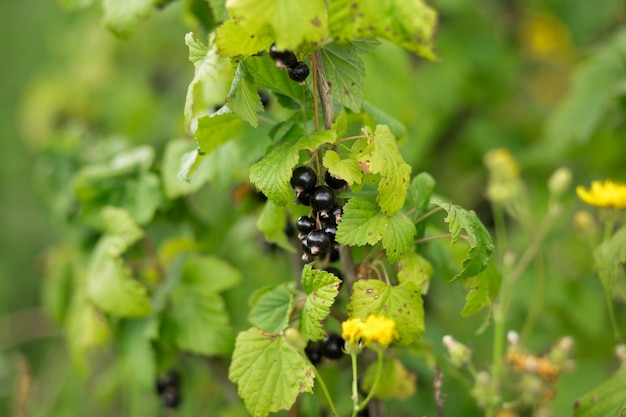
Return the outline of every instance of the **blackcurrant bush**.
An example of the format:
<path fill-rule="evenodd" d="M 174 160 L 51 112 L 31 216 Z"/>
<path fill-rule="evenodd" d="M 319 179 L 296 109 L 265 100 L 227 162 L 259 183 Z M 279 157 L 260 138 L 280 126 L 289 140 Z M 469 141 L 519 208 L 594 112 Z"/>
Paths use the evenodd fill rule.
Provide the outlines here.
<path fill-rule="evenodd" d="M 309 69 L 307 65 L 303 62 L 299 61 L 294 66 L 289 66 L 288 70 L 289 76 L 292 80 L 298 82 L 302 82 L 308 77 L 309 73 Z"/>
<path fill-rule="evenodd" d="M 343 349 L 345 344 L 344 339 L 339 335 L 335 333 L 329 333 L 326 337 L 321 344 L 321 349 L 322 355 L 330 359 L 339 359 L 343 357 L 344 353 Z"/>
<path fill-rule="evenodd" d="M 321 219 L 326 220 L 330 219 L 330 211 L 335 205 L 335 196 L 334 192 L 330 187 L 321 185 L 315 188 L 312 193 L 310 201 L 311 206 Z"/>
<path fill-rule="evenodd" d="M 316 228 L 316 222 L 314 218 L 309 216 L 302 216 L 297 219 L 296 226 L 297 231 L 301 234 L 303 239 L 309 233 Z"/>
<path fill-rule="evenodd" d="M 287 50 L 283 51 L 279 51 L 274 43 L 270 48 L 270 57 L 276 62 L 277 66 L 284 69 L 292 67 L 298 63 L 297 58 L 293 52 Z"/>
<path fill-rule="evenodd" d="M 167 408 L 175 408 L 179 405 L 181 401 L 181 397 L 179 392 L 177 391 L 179 390 L 168 390 L 161 395 L 161 400 L 163 405 Z"/>
<path fill-rule="evenodd" d="M 329 210 L 329 211 L 331 219 L 334 219 L 334 221 L 337 225 L 340 222 L 343 214 L 343 210 L 341 206 L 336 206 Z"/>
<path fill-rule="evenodd" d="M 331 222 L 327 222 L 324 226 L 322 230 L 328 234 L 331 239 L 331 243 L 334 243 L 336 234 L 337 232 L 337 226 L 335 223 Z"/>
<path fill-rule="evenodd" d="M 334 189 L 340 189 L 346 186 L 347 186 L 347 182 L 334 176 L 328 171 L 326 171 L 325 177 L 325 181 L 327 185 Z"/>
<path fill-rule="evenodd" d="M 301 193 L 305 191 L 310 191 L 314 189 L 317 181 L 317 176 L 315 172 L 312 168 L 305 166 L 300 166 L 294 169 L 290 183 L 292 187 L 295 191 L 297 196 Z"/>
<path fill-rule="evenodd" d="M 320 346 L 318 342 L 313 342 L 309 341 L 309 342 L 304 350 L 306 355 L 310 361 L 312 365 L 316 365 L 321 361 L 322 357 L 322 352 L 321 354 Z"/>
<path fill-rule="evenodd" d="M 314 256 L 321 256 L 325 255 L 330 248 L 331 244 L 331 240 L 329 235 L 321 230 L 317 229 L 310 232 L 307 236 L 302 242 L 302 246 L 305 253 Z"/>

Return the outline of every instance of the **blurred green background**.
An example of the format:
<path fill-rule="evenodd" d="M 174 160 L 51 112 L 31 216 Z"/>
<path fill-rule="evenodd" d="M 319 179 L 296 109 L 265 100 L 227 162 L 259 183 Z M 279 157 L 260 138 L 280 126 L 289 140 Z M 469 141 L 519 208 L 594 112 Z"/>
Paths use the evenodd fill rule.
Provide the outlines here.
<path fill-rule="evenodd" d="M 0 415 L 15 416 L 114 416 L 124 409 L 116 394 L 79 375 L 72 367 L 60 330 L 41 310 L 42 253 L 63 235 L 66 219 L 59 217 L 71 202 L 71 176 L 81 161 L 67 156 L 76 150 L 98 152 L 101 145 L 121 136 L 133 144 L 152 144 L 160 155 L 167 140 L 184 136 L 182 113 L 186 90 L 193 73 L 183 38 L 188 30 L 201 31 L 190 2 L 179 1 L 151 13 L 127 41 L 118 39 L 103 26 L 99 5 L 78 11 L 65 10 L 59 1 L 0 2 L 0 30 L 3 58 L 0 70 L 0 182 L 0 381 Z M 588 185 L 592 179 L 607 178 L 626 181 L 624 124 L 626 83 L 626 6 L 619 0 L 598 0 L 593 2 L 549 1 L 483 1 L 441 0 L 430 2 L 441 13 L 436 45 L 439 62 L 422 61 L 386 43 L 365 58 L 367 68 L 366 99 L 407 125 L 409 136 L 402 149 L 414 172 L 429 171 L 437 181 L 437 192 L 464 206 L 475 209 L 489 226 L 492 217 L 485 198 L 487 176 L 482 156 L 492 148 L 508 147 L 519 161 L 537 224 L 547 205 L 546 181 L 555 168 L 566 165 L 574 172 L 574 183 Z M 542 312 L 523 335 L 525 343 L 540 352 L 565 333 L 575 336 L 578 368 L 559 383 L 552 415 L 569 415 L 574 399 L 607 377 L 616 364 L 611 354 L 612 344 L 600 287 L 591 269 L 591 249 L 572 226 L 572 215 L 584 206 L 571 191 L 564 199 L 566 208 L 535 266 L 516 284 L 510 328 L 521 331 L 534 299 L 537 273 L 546 277 L 541 293 Z M 441 338 L 445 333 L 474 346 L 478 362 L 488 366 L 491 330 L 475 335 L 484 317 L 460 318 L 465 290 L 434 278 L 428 298 L 426 341 L 442 354 Z M 234 223 L 229 205 L 231 188 L 246 179 L 244 171 L 210 185 L 211 199 L 204 188 L 195 201 L 215 216 L 222 215 Z M 409 405 L 391 404 L 392 410 L 418 409 L 421 415 L 434 415 L 429 371 L 422 361 L 407 364 L 421 379 L 418 397 Z M 448 415 L 480 415 L 462 387 L 447 376 Z M 220 387 L 205 371 L 188 364 L 192 379 L 204 380 L 189 396 L 202 399 L 202 388 Z M 241 266 L 248 274 L 272 274 L 277 261 L 281 272 L 289 267 L 277 257 L 253 266 Z M 529 238 L 524 229 L 513 229 L 511 243 L 522 249 Z M 188 404 L 180 415 L 212 415 L 210 411 L 199 412 Z M 244 316 L 235 319 L 236 326 L 245 327 Z M 626 313 L 622 303 L 617 309 L 621 320 Z M 244 237 L 252 223 L 240 226 Z M 253 252 L 257 241 L 243 246 Z M 210 407 L 211 398 L 200 402 Z M 146 405 L 156 401 L 146 396 Z"/>

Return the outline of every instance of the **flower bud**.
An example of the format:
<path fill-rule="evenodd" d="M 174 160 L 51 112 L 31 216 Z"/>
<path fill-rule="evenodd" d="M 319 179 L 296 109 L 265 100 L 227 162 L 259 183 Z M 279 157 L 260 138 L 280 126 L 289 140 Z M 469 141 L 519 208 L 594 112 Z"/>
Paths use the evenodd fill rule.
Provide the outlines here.
<path fill-rule="evenodd" d="M 450 335 L 443 336 L 443 342 L 444 346 L 448 349 L 448 351 L 452 365 L 456 367 L 460 367 L 466 364 L 470 361 L 472 354 L 472 350 L 467 346 L 457 341 Z"/>
<path fill-rule="evenodd" d="M 563 195 L 569 188 L 571 183 L 572 177 L 572 173 L 570 169 L 565 167 L 560 167 L 553 173 L 549 179 L 548 184 L 548 188 L 551 194 L 557 197 Z"/>

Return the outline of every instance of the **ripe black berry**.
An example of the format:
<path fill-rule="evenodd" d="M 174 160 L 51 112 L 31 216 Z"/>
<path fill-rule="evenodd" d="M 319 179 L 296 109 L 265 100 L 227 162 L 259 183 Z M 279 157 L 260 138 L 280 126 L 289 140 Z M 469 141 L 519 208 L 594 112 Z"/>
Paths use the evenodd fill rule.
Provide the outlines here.
<path fill-rule="evenodd" d="M 334 176 L 328 171 L 326 171 L 325 177 L 325 181 L 327 185 L 334 189 L 340 189 L 346 186 L 347 186 L 347 182 Z"/>
<path fill-rule="evenodd" d="M 341 272 L 336 268 L 332 266 L 328 266 L 324 268 L 323 269 L 323 270 L 334 275 L 338 278 L 343 281 L 343 277 Z"/>
<path fill-rule="evenodd" d="M 313 191 L 311 198 L 311 206 L 315 211 L 319 213 L 320 217 L 327 220 L 330 216 L 329 211 L 334 208 L 335 202 L 335 196 L 334 192 L 330 187 L 326 186 L 317 186 Z"/>
<path fill-rule="evenodd" d="M 320 348 L 319 343 L 309 341 L 309 342 L 304 350 L 306 355 L 310 361 L 312 365 L 316 365 L 320 362 L 322 358 L 322 354 Z"/>
<path fill-rule="evenodd" d="M 258 91 L 259 96 L 262 106 L 266 111 L 270 103 L 270 98 L 268 94 L 266 92 L 262 91 Z"/>
<path fill-rule="evenodd" d="M 303 238 L 316 228 L 316 223 L 315 219 L 309 216 L 302 216 L 297 219 L 296 228 L 300 234 L 302 234 Z"/>
<path fill-rule="evenodd" d="M 180 385 L 180 376 L 177 372 L 173 370 L 169 370 L 166 374 L 156 380 L 156 390 L 159 395 L 170 389 L 178 389 Z"/>
<path fill-rule="evenodd" d="M 293 52 L 287 50 L 283 51 L 279 51 L 274 43 L 270 48 L 270 56 L 276 63 L 280 68 L 284 69 L 292 67 L 298 63 L 297 58 Z"/>
<path fill-rule="evenodd" d="M 305 166 L 300 166 L 294 169 L 290 183 L 292 187 L 295 191 L 297 196 L 301 193 L 305 191 L 310 191 L 314 189 L 317 180 L 317 176 L 315 172 L 312 168 Z"/>
<path fill-rule="evenodd" d="M 317 229 L 310 232 L 307 236 L 302 242 L 302 247 L 305 253 L 314 256 L 321 256 L 325 255 L 330 248 L 331 242 L 330 236 L 322 230 Z"/>
<path fill-rule="evenodd" d="M 323 356 L 324 356 L 330 359 L 340 359 L 344 354 L 343 350 L 345 343 L 344 339 L 339 335 L 334 333 L 330 333 L 321 343 L 321 349 Z"/>
<path fill-rule="evenodd" d="M 333 244 L 331 247 L 329 259 L 329 262 L 335 262 L 339 260 L 340 258 L 340 256 L 337 244 Z"/>
<path fill-rule="evenodd" d="M 305 206 L 309 206 L 311 205 L 310 201 L 312 193 L 312 190 L 306 190 L 304 191 L 299 192 L 301 193 L 296 193 L 296 198 L 298 203 L 303 205 Z"/>
<path fill-rule="evenodd" d="M 330 210 L 329 211 L 331 219 L 333 219 L 336 224 L 338 224 L 341 220 L 343 214 L 343 210 L 341 206 L 338 206 L 334 207 Z"/>
<path fill-rule="evenodd" d="M 300 61 L 293 66 L 289 66 L 288 70 L 289 76 L 292 80 L 298 82 L 302 82 L 308 77 L 309 73 L 309 68 L 304 62 Z"/>
<path fill-rule="evenodd" d="M 161 399 L 163 406 L 167 407 L 168 408 L 175 408 L 180 404 L 181 398 L 180 393 L 176 390 L 168 390 L 161 395 Z"/>
<path fill-rule="evenodd" d="M 322 230 L 328 234 L 331 239 L 331 243 L 334 243 L 336 234 L 337 232 L 337 226 L 335 223 L 331 222 L 327 222 L 324 226 Z"/>

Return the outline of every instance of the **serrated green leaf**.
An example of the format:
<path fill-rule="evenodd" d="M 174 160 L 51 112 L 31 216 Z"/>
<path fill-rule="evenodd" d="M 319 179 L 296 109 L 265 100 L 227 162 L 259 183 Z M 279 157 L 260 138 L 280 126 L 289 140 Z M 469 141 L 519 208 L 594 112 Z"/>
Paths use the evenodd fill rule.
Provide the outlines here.
<path fill-rule="evenodd" d="M 248 318 L 251 324 L 267 333 L 278 334 L 287 327 L 293 304 L 293 293 L 284 285 L 279 285 L 265 292 L 257 298 L 249 313 Z"/>
<path fill-rule="evenodd" d="M 252 76 L 248 74 L 245 61 L 240 61 L 236 69 L 230 92 L 226 98 L 226 102 L 230 110 L 241 117 L 245 121 L 255 128 L 258 127 L 258 121 L 257 112 L 264 110 L 258 93 L 254 84 Z"/>
<path fill-rule="evenodd" d="M 620 367 L 611 378 L 604 382 L 581 397 L 574 403 L 574 417 L 618 417 L 622 416 L 626 407 L 626 398 L 624 395 L 624 387 L 626 387 L 626 363 L 622 363 Z"/>
<path fill-rule="evenodd" d="M 397 260 L 402 255 L 408 252 L 413 244 L 413 239 L 415 232 L 415 227 L 407 216 L 397 211 L 391 216 L 387 216 L 382 212 L 373 198 L 362 196 L 350 198 L 343 208 L 342 219 L 338 226 L 336 237 L 337 242 L 345 245 L 354 246 L 373 245 L 382 240 L 383 246 L 387 252 L 387 256 L 392 262 Z"/>
<path fill-rule="evenodd" d="M 410 179 L 411 168 L 404 160 L 399 151 L 395 138 L 387 126 L 379 125 L 373 133 L 367 128 L 362 129 L 367 136 L 367 146 L 359 151 L 357 160 L 365 167 L 363 169 L 374 174 L 380 174 L 380 179 L 378 190 L 377 202 L 384 214 L 391 215 L 398 211 L 404 204 L 406 193 Z"/>
<path fill-rule="evenodd" d="M 371 279 L 369 280 L 359 280 L 354 283 L 353 290 L 347 309 L 350 318 L 360 318 L 364 320 L 371 314 L 385 316 L 393 319 L 396 323 L 396 328 L 399 334 L 398 345 L 405 346 L 409 345 L 416 341 L 424 332 L 424 317 L 423 304 L 419 287 L 413 281 L 406 281 L 396 286 L 390 286 L 381 281 Z"/>
<path fill-rule="evenodd" d="M 255 85 L 260 88 L 264 88 L 275 92 L 281 95 L 289 97 L 302 104 L 308 104 L 312 103 L 312 93 L 308 88 L 297 83 L 290 79 L 287 72 L 277 68 L 275 62 L 267 56 L 254 56 L 245 60 L 248 71 L 254 79 Z"/>
<path fill-rule="evenodd" d="M 364 117 L 367 125 L 373 125 L 372 127 L 379 125 L 384 125 L 388 126 L 394 136 L 399 140 L 404 139 L 407 135 L 407 130 L 404 124 L 373 105 L 367 101 L 363 101 L 363 112 L 361 113 Z M 370 122 L 370 118 L 371 120 L 373 123 Z"/>
<path fill-rule="evenodd" d="M 273 243 L 290 252 L 295 253 L 295 248 L 289 243 L 289 239 L 285 233 L 285 228 L 287 224 L 287 212 L 285 208 L 277 205 L 270 200 L 268 200 L 265 204 L 263 209 L 257 221 L 257 226 L 260 231 L 264 233 L 267 242 Z"/>
<path fill-rule="evenodd" d="M 411 281 L 417 284 L 421 289 L 422 294 L 427 294 L 430 279 L 433 273 L 433 268 L 429 261 L 420 255 L 412 252 L 404 255 L 398 260 L 398 272 L 397 276 L 399 284 L 406 281 Z"/>
<path fill-rule="evenodd" d="M 194 77 L 190 83 L 187 91 L 184 110 L 185 122 L 187 128 L 193 132 L 194 128 L 192 121 L 198 116 L 206 113 L 206 109 L 223 104 L 230 88 L 233 73 L 229 60 L 220 56 L 217 51 L 213 36 L 209 38 L 208 46 L 196 39 L 192 32 L 185 35 L 185 42 L 189 49 L 189 60 L 194 66 Z"/>
<path fill-rule="evenodd" d="M 128 37 L 132 32 L 139 21 L 147 17 L 151 10 L 154 4 L 154 0 L 103 0 L 102 4 L 104 13 L 104 21 L 108 28 L 118 36 L 124 38 Z"/>
<path fill-rule="evenodd" d="M 198 124 L 195 136 L 197 142 L 199 153 L 203 156 L 208 155 L 220 145 L 234 138 L 239 132 L 242 126 L 242 121 L 240 117 L 231 113 L 226 113 L 210 116 L 205 116 L 198 119 Z"/>
<path fill-rule="evenodd" d="M 324 337 L 325 333 L 323 326 L 323 322 L 330 312 L 331 307 L 338 294 L 338 291 L 341 280 L 334 275 L 325 271 L 312 269 L 311 264 L 304 265 L 302 273 L 302 286 L 307 296 L 304 305 L 300 314 L 300 322 L 299 331 L 304 338 L 311 340 L 320 340 Z"/>
<path fill-rule="evenodd" d="M 227 354 L 232 350 L 234 335 L 224 302 L 218 293 L 234 286 L 241 281 L 241 275 L 237 270 L 227 263 L 216 257 L 195 255 L 185 259 L 179 283 L 172 292 L 171 297 L 170 308 L 163 315 L 163 321 L 164 331 L 172 335 L 175 343 L 180 349 L 209 356 Z"/>
<path fill-rule="evenodd" d="M 610 239 L 603 242 L 593 251 L 594 267 L 604 287 L 609 288 L 614 298 L 626 303 L 626 274 L 624 270 L 624 265 L 626 262 L 626 225 L 612 235 Z"/>
<path fill-rule="evenodd" d="M 289 182 L 291 178 L 293 169 L 296 165 L 299 159 L 299 152 L 305 149 L 313 151 L 323 144 L 333 144 L 336 140 L 336 132 L 330 131 L 316 131 L 310 135 L 291 141 L 281 143 L 271 148 L 267 155 L 262 159 L 251 167 L 250 172 L 250 181 L 271 200 L 280 206 L 286 205 L 290 199 L 294 199 L 294 194 Z"/>
<path fill-rule="evenodd" d="M 305 41 L 316 42 L 321 40 L 328 34 L 326 4 L 323 0 L 310 0 L 306 2 L 295 2 L 291 0 L 228 0 L 226 6 L 235 23 L 244 27 L 246 31 L 252 34 L 265 33 L 269 30 L 269 34 L 274 39 L 279 50 L 294 50 Z"/>
<path fill-rule="evenodd" d="M 86 298 L 84 294 L 79 289 L 74 295 L 71 303 L 69 307 L 65 324 L 67 332 L 67 339 L 75 366 L 83 372 L 87 371 L 88 365 L 86 355 L 89 350 L 103 346 L 111 339 L 111 330 L 109 324 L 104 316 L 94 308 L 94 307 Z"/>
<path fill-rule="evenodd" d="M 325 152 L 323 159 L 323 164 L 332 175 L 347 182 L 349 186 L 356 184 L 360 184 L 362 181 L 363 173 L 359 166 L 358 160 L 350 158 L 341 159 L 338 153 L 330 149 Z"/>
<path fill-rule="evenodd" d="M 331 128 L 336 134 L 339 139 L 345 136 L 347 131 L 348 125 L 348 117 L 347 113 L 343 107 L 340 111 L 336 116 Z"/>
<path fill-rule="evenodd" d="M 255 55 L 260 52 L 269 49 L 273 42 L 269 28 L 261 28 L 256 32 L 234 20 L 227 20 L 216 29 L 216 45 L 221 56 L 228 57 L 237 58 Z"/>
<path fill-rule="evenodd" d="M 211 10 L 214 17 L 217 21 L 226 21 L 229 17 L 228 12 L 226 8 L 226 0 L 207 0 Z"/>
<path fill-rule="evenodd" d="M 108 252 L 107 253 L 112 256 L 119 256 L 127 250 L 127 248 L 139 240 L 144 234 L 143 230 L 139 227 L 127 211 L 116 207 L 107 206 L 101 210 L 102 229 L 105 234 L 102 239 L 106 239 L 106 244 L 104 245 Z"/>
<path fill-rule="evenodd" d="M 435 187 L 435 181 L 430 174 L 422 172 L 413 178 L 407 190 L 407 201 L 409 205 L 410 217 L 413 222 L 415 222 L 428 212 L 430 203 L 431 196 Z M 425 233 L 426 225 L 425 221 L 421 221 L 416 224 L 416 235 L 417 239 L 423 238 Z"/>
<path fill-rule="evenodd" d="M 269 413 L 291 408 L 299 394 L 306 392 L 312 392 L 314 377 L 314 370 L 311 364 L 282 337 L 265 335 L 256 328 L 252 328 L 239 334 L 237 338 L 228 377 L 238 385 L 238 393 L 244 402 L 251 415 L 257 417 L 266 417 Z"/>
<path fill-rule="evenodd" d="M 465 230 L 467 235 L 465 240 L 469 243 L 470 247 L 466 257 L 462 262 L 462 268 L 460 272 L 449 281 L 452 282 L 460 279 L 472 277 L 483 271 L 487 266 L 494 247 L 490 234 L 477 216 L 475 212 L 466 210 L 458 206 L 445 202 L 438 198 L 434 198 L 430 200 L 435 204 L 443 208 L 449 214 L 444 220 L 448 223 L 451 236 L 451 245 L 455 244 L 461 236 L 461 231 Z"/>
<path fill-rule="evenodd" d="M 416 390 L 416 375 L 409 372 L 399 360 L 395 358 L 384 358 L 383 365 L 379 382 L 374 397 L 383 400 L 394 399 L 405 400 L 414 394 Z M 360 387 L 367 393 L 371 391 L 376 377 L 377 363 L 373 362 L 367 367 Z"/>
<path fill-rule="evenodd" d="M 473 277 L 470 285 L 470 289 L 466 297 L 465 304 L 461 312 L 461 317 L 467 317 L 476 314 L 485 307 L 490 306 L 497 296 L 502 279 L 500 271 L 496 268 L 493 262 L 490 262 L 485 270 Z"/>
<path fill-rule="evenodd" d="M 338 41 L 351 41 L 359 38 L 378 37 L 387 39 L 425 58 L 434 59 L 433 46 L 433 39 L 436 26 L 436 12 L 419 0 L 392 0 L 383 2 L 378 0 L 365 0 L 357 2 L 350 0 L 335 0 L 330 3 L 329 12 L 329 25 L 331 36 Z"/>
<path fill-rule="evenodd" d="M 363 63 L 358 54 L 359 49 L 350 43 L 338 44 L 333 43 L 325 46 L 320 50 L 323 59 L 324 67 L 327 77 L 332 86 L 332 95 L 334 99 L 344 106 L 356 113 L 360 113 L 363 102 L 365 68 Z"/>

